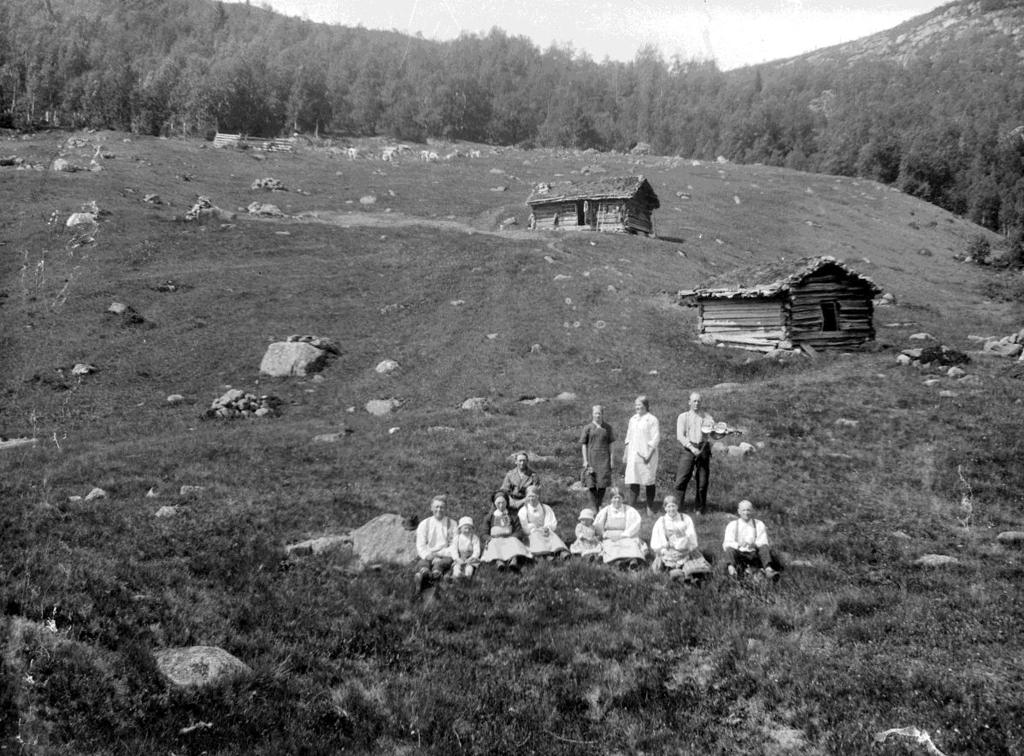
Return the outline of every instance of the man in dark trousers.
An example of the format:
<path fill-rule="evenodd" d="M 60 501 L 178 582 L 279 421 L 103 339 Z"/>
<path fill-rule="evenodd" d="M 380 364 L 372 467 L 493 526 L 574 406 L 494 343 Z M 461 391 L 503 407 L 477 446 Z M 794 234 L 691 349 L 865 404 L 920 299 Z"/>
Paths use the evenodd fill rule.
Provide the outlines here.
<path fill-rule="evenodd" d="M 676 437 L 683 448 L 675 483 L 681 505 L 685 504 L 685 492 L 692 477 L 696 476 L 695 487 L 695 512 L 702 514 L 706 513 L 711 453 L 711 438 L 715 422 L 709 413 L 701 411 L 702 396 L 697 392 L 692 392 L 689 398 L 689 409 L 678 416 L 676 427 Z"/>

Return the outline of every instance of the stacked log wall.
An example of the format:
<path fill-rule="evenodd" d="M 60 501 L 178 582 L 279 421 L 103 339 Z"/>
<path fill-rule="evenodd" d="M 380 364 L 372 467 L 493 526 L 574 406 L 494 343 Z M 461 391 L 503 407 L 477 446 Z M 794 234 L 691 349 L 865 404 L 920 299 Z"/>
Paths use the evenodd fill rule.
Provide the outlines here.
<path fill-rule="evenodd" d="M 873 292 L 868 286 L 850 278 L 831 274 L 824 274 L 810 277 L 792 290 L 789 307 L 790 337 L 794 343 L 807 343 L 816 348 L 838 348 L 855 346 L 874 339 L 875 333 L 873 322 Z M 838 306 L 838 331 L 823 331 L 822 303 L 835 302 Z"/>
<path fill-rule="evenodd" d="M 532 211 L 534 218 L 534 229 L 570 229 L 587 228 L 577 226 L 577 207 L 575 201 L 565 201 L 547 203 L 533 206 Z M 556 214 L 559 218 L 557 227 L 555 223 Z"/>
<path fill-rule="evenodd" d="M 784 301 L 779 299 L 735 298 L 731 299 L 706 300 L 699 303 L 700 333 L 703 340 L 709 340 L 729 346 L 765 351 L 777 348 L 779 342 L 787 338 Z"/>
<path fill-rule="evenodd" d="M 624 224 L 626 230 L 633 232 L 643 233 L 649 236 L 653 233 L 653 226 L 651 218 L 651 207 L 646 203 L 633 198 L 625 202 L 624 213 L 625 217 Z"/>
<path fill-rule="evenodd" d="M 613 201 L 605 200 L 597 201 L 597 230 L 604 232 L 620 232 L 625 231 L 625 227 L 623 223 L 623 202 L 620 200 Z"/>

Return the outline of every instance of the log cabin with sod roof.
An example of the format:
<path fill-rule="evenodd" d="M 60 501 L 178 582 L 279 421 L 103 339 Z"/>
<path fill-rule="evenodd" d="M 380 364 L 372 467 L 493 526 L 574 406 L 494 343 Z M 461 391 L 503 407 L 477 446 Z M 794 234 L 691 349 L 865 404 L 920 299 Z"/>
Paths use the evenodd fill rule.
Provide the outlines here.
<path fill-rule="evenodd" d="M 552 230 L 593 230 L 607 232 L 642 233 L 648 236 L 654 236 L 652 211 L 660 207 L 660 202 L 648 181 L 642 176 L 612 177 L 575 182 L 571 181 L 538 184 L 525 203 L 531 208 L 530 228 Z"/>
<path fill-rule="evenodd" d="M 739 269 L 719 275 L 705 282 L 690 293 L 698 306 L 699 336 L 702 343 L 764 351 L 779 349 L 804 348 L 808 351 L 832 348 L 852 348 L 874 339 L 873 311 L 875 298 L 882 291 L 874 282 L 830 256 L 819 256 L 790 261 L 778 261 L 757 268 Z"/>

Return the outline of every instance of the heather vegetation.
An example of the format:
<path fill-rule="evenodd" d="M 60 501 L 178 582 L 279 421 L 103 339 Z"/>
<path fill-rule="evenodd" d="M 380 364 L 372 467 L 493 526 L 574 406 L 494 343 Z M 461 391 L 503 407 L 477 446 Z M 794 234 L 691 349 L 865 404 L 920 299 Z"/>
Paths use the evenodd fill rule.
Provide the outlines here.
<path fill-rule="evenodd" d="M 497 31 L 440 43 L 394 33 L 330 26 L 282 17 L 264 8 L 202 0 L 126 3 L 115 0 L 9 0 L 0 11 L 0 125 L 24 127 L 42 123 L 125 129 L 141 134 L 202 135 L 217 130 L 267 136 L 285 134 L 463 139 L 500 145 L 535 145 L 625 151 L 643 142 L 657 154 L 764 164 L 870 179 L 890 184 L 1011 238 L 1017 260 L 1024 221 L 1024 152 L 1020 116 L 1024 108 L 1017 12 L 1005 3 L 959 3 L 964 34 L 915 52 L 853 58 L 817 56 L 730 71 L 678 54 L 667 60 L 657 49 L 641 49 L 631 62 L 595 61 L 565 46 L 541 50 L 527 40 Z M 978 19 L 993 13 L 1009 14 L 985 27 Z M 906 35 L 915 30 L 914 20 L 899 30 Z"/>
<path fill-rule="evenodd" d="M 1021 527 L 1020 375 L 1015 362 L 981 355 L 969 336 L 1016 332 L 1021 314 L 1015 275 L 961 261 L 986 230 L 879 183 L 764 166 L 451 144 L 482 157 L 449 162 L 350 160 L 327 148 L 301 145 L 289 154 L 213 148 L 202 139 L 165 139 L 103 131 L 7 136 L 0 150 L 39 164 L 58 156 L 85 162 L 102 146 L 101 170 L 66 173 L 1 168 L 0 323 L 0 434 L 35 442 L 0 450 L 0 750 L 35 754 L 527 753 L 920 754 L 913 740 L 875 738 L 889 728 L 919 727 L 946 753 L 1017 754 L 1024 748 L 1021 550 L 995 536 Z M 569 489 L 579 472 L 578 432 L 596 401 L 621 433 L 637 393 L 646 393 L 666 431 L 694 388 L 704 392 L 707 409 L 759 446 L 744 459 L 713 458 L 709 514 L 697 520 L 701 547 L 714 555 L 737 501 L 752 499 L 789 567 L 775 586 L 733 585 L 717 570 L 705 588 L 689 589 L 665 577 L 581 564 L 543 564 L 518 576 L 487 571 L 417 602 L 409 569 L 360 570 L 343 551 L 289 559 L 286 544 L 359 526 L 381 512 L 423 517 L 433 493 L 448 493 L 453 514 L 481 518 L 515 448 L 530 449 L 566 542 L 586 497 Z M 697 344 L 694 313 L 674 295 L 729 267 L 819 253 L 834 253 L 896 298 L 876 312 L 878 342 L 864 351 L 775 360 Z M 655 237 L 522 232 L 531 185 L 595 165 L 613 174 L 643 172 L 661 198 Z M 253 673 L 203 689 L 174 688 L 154 660 L 163 648 L 218 645 L 248 664 Z M 297 332 L 331 338 L 342 351 L 317 377 L 261 378 L 259 360 L 268 343 Z M 894 357 L 919 331 L 970 356 L 963 381 L 932 368 L 899 366 Z M 277 414 L 266 419 L 210 420 L 205 409 L 229 386 L 278 397 Z M 271 195 L 285 217 L 182 220 L 198 193 L 230 211 Z M 64 226 L 68 215 L 93 200 L 102 212 L 88 232 Z M 667 492 L 679 446 L 667 440 L 657 498 Z M 393 398 L 400 404 L 384 419 L 363 411 L 367 400 Z M 268 175 L 288 189 L 270 194 L 250 187 Z M 937 568 L 917 563 L 929 553 L 955 559 Z M 466 397 L 485 397 L 485 411 L 459 409 Z M 133 319 L 107 312 L 114 300 L 133 307 Z M 400 366 L 384 376 L 373 369 L 385 358 Z M 75 363 L 90 363 L 96 371 L 74 376 Z M 107 498 L 76 500 L 97 486 Z"/>

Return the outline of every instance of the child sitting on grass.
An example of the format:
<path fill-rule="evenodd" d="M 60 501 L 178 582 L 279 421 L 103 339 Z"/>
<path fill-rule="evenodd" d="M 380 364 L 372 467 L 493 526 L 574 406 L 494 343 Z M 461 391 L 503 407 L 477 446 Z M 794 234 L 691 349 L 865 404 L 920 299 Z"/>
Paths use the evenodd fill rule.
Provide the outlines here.
<path fill-rule="evenodd" d="M 471 517 L 465 516 L 458 521 L 458 531 L 452 543 L 450 552 L 452 560 L 452 576 L 456 579 L 463 578 L 468 580 L 472 577 L 480 561 L 481 551 L 481 539 L 476 535 L 473 521 Z"/>
<path fill-rule="evenodd" d="M 576 540 L 570 545 L 570 552 L 574 555 L 582 557 L 588 561 L 595 561 L 601 556 L 601 541 L 597 534 L 594 524 L 595 513 L 593 509 L 585 508 L 580 512 L 575 530 Z"/>

